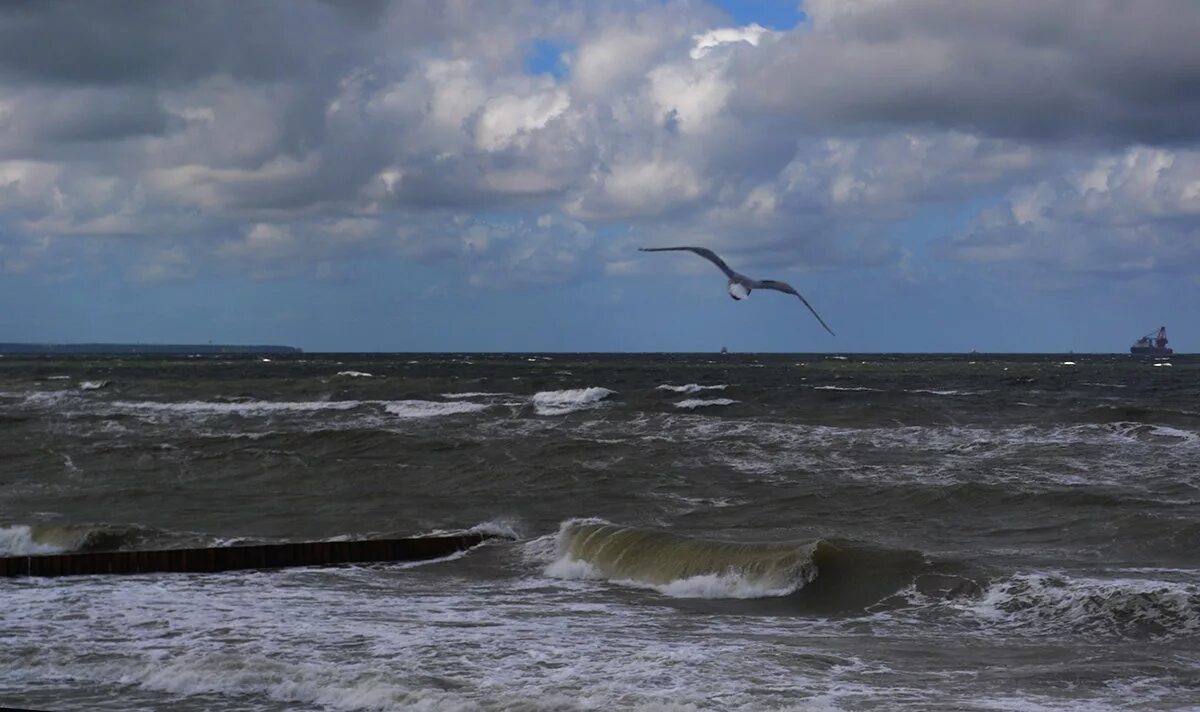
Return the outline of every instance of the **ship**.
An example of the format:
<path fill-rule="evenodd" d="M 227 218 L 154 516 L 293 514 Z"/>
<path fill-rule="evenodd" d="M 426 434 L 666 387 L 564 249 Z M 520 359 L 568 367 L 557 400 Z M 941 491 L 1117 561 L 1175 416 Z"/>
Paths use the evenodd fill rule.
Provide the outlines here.
<path fill-rule="evenodd" d="M 1133 355 L 1146 356 L 1168 356 L 1174 354 L 1173 350 L 1167 346 L 1168 341 L 1165 327 L 1161 327 L 1156 331 L 1139 338 L 1131 347 L 1129 352 Z"/>

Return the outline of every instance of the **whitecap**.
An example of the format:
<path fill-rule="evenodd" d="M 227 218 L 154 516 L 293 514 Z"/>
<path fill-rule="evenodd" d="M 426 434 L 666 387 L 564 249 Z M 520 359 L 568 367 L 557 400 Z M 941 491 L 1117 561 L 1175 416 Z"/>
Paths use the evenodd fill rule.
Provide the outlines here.
<path fill-rule="evenodd" d="M 340 371 L 335 375 L 339 376 L 357 378 L 369 378 L 374 377 L 373 374 L 366 372 L 351 370 L 344 371 Z"/>
<path fill-rule="evenodd" d="M 438 402 L 418 400 L 388 401 L 384 408 L 388 413 L 403 418 L 412 419 L 436 417 L 477 412 L 486 409 L 488 405 L 460 401 L 450 402 Z"/>
<path fill-rule="evenodd" d="M 726 406 L 738 403 L 739 401 L 727 398 L 718 398 L 714 399 L 687 399 L 674 403 L 675 407 L 678 408 L 693 410 L 697 408 L 717 406 Z"/>
<path fill-rule="evenodd" d="M 253 415 L 284 412 L 304 412 L 326 410 L 349 410 L 363 405 L 361 401 L 351 400 L 349 401 L 301 401 L 297 402 L 277 401 L 216 402 L 206 401 L 168 402 L 138 401 L 118 401 L 110 404 L 116 408 L 137 411 L 144 411 L 185 415 Z"/>
<path fill-rule="evenodd" d="M 559 415 L 597 406 L 602 401 L 616 392 L 602 387 L 590 387 L 586 388 L 538 392 L 531 398 L 538 415 Z"/>
<path fill-rule="evenodd" d="M 1173 581 L 1135 578 L 1106 579 L 1069 576 L 1055 571 L 1014 575 L 992 583 L 980 599 L 955 604 L 997 627 L 1042 634 L 1066 630 L 1091 633 L 1124 635 L 1137 630 L 1158 635 L 1193 635 L 1200 632 L 1200 588 L 1193 584 Z"/>
<path fill-rule="evenodd" d="M 32 527 L 25 525 L 13 525 L 5 527 L 0 527 L 0 556 L 25 556 L 62 553 L 70 548 L 70 542 L 48 542 L 39 540 Z"/>
<path fill-rule="evenodd" d="M 112 383 L 108 380 L 103 380 L 99 381 L 84 381 L 79 384 L 79 388 L 86 391 L 93 390 L 98 390 L 106 387 Z"/>
<path fill-rule="evenodd" d="M 668 384 L 663 384 L 656 387 L 656 390 L 671 391 L 671 392 L 689 394 L 696 393 L 705 390 L 723 390 L 729 387 L 725 384 L 705 385 L 693 383 L 679 386 Z"/>

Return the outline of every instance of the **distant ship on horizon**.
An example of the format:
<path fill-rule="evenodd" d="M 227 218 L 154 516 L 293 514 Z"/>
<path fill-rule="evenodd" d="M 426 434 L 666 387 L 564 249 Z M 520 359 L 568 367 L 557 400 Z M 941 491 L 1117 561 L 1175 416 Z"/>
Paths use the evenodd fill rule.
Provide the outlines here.
<path fill-rule="evenodd" d="M 1157 331 L 1148 334 L 1140 338 L 1131 347 L 1129 352 L 1133 355 L 1160 356 L 1168 356 L 1174 354 L 1173 350 L 1167 346 L 1168 341 L 1165 326 L 1161 326 Z"/>

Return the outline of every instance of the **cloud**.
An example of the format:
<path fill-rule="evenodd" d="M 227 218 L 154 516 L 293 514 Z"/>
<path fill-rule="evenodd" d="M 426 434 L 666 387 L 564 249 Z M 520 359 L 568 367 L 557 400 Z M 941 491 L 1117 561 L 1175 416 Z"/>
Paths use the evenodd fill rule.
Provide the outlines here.
<path fill-rule="evenodd" d="M 816 270 L 887 267 L 915 275 L 913 246 L 898 243 L 891 228 L 922 210 L 979 201 L 993 205 L 953 236 L 931 236 L 939 255 L 958 265 L 1030 264 L 1065 269 L 1154 269 L 1200 259 L 1190 247 L 1197 225 L 1196 143 L 1200 140 L 1200 6 L 1189 0 L 973 3 L 950 0 L 808 0 L 806 23 L 785 32 L 735 25 L 717 8 L 691 1 L 597 4 L 580 1 L 341 3 L 301 0 L 255 2 L 49 2 L 0 7 L 0 218 L 11 227 L 6 250 L 31 271 L 69 248 L 37 249 L 48 239 L 69 236 L 124 250 L 105 236 L 131 235 L 175 242 L 141 252 L 132 279 L 187 279 L 206 270 L 247 269 L 260 276 L 337 272 L 334 262 L 363 254 L 399 254 L 412 261 L 453 265 L 483 289 L 588 279 L 596 256 L 621 271 L 636 239 L 712 245 L 748 267 L 781 265 Z M 562 49 L 560 74 L 529 74 L 530 48 L 549 42 Z"/>
<path fill-rule="evenodd" d="M 1103 0 L 1082 4 L 1069 0 L 1014 0 L 1002 3 L 976 3 L 953 0 L 811 0 L 806 6 L 811 25 L 763 43 L 762 51 L 743 54 L 738 71 L 739 102 L 789 118 L 813 132 L 851 123 L 876 127 L 901 126 L 932 127 L 1018 139 L 1163 144 L 1190 142 L 1200 138 L 1200 43 L 1193 41 L 1200 22 L 1200 6 L 1190 0 L 1153 0 L 1146 2 Z"/>
<path fill-rule="evenodd" d="M 940 244 L 944 256 L 957 262 L 985 265 L 1020 264 L 1039 268 L 1039 272 L 1094 273 L 1133 276 L 1157 270 L 1191 269 L 1200 263 L 1200 151 L 1156 148 L 1141 146 L 1090 160 L 1052 178 L 1013 190 L 1001 205 L 983 212 L 966 230 Z"/>

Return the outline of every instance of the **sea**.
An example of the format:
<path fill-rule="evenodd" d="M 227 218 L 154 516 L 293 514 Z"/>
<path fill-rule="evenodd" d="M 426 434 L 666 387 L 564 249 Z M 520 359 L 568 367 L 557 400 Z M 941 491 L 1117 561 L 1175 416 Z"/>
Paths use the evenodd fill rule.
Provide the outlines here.
<path fill-rule="evenodd" d="M 477 533 L 496 535 L 481 546 L 435 561 L 222 572 L 0 579 L 0 706 L 45 710 L 524 710 L 1200 710 L 1200 356 L 1143 361 L 1124 355 L 997 355 L 973 354 L 311 354 L 260 356 L 0 357 L 0 556 Z"/>

